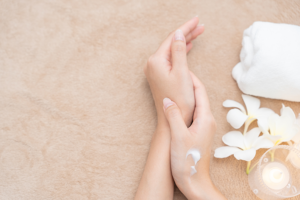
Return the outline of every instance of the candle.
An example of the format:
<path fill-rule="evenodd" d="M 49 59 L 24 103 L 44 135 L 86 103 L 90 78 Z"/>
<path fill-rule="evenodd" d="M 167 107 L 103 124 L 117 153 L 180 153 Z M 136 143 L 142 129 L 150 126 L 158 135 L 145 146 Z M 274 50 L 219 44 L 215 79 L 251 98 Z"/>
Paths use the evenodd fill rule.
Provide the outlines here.
<path fill-rule="evenodd" d="M 282 164 L 278 162 L 271 162 L 266 165 L 263 170 L 262 175 L 264 183 L 270 188 L 275 190 L 279 190 L 284 188 L 288 184 L 290 179 L 290 175 L 288 169 Z"/>

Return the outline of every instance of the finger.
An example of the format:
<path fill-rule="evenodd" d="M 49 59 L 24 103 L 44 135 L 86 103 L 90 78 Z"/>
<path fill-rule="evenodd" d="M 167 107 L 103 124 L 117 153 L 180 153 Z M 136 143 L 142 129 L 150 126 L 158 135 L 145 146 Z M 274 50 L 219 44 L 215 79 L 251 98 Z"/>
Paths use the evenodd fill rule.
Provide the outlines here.
<path fill-rule="evenodd" d="M 192 78 L 194 89 L 195 101 L 196 105 L 195 106 L 194 116 L 193 118 L 195 122 L 195 119 L 205 117 L 211 114 L 209 101 L 208 96 L 206 92 L 205 86 L 202 83 L 191 71 L 190 73 Z"/>
<path fill-rule="evenodd" d="M 172 139 L 176 139 L 174 140 L 180 139 L 183 134 L 187 129 L 187 127 L 184 121 L 179 108 L 176 104 L 176 103 L 172 101 L 168 98 L 166 98 L 163 100 L 164 112 L 166 117 L 169 123 L 171 131 L 171 135 Z"/>
<path fill-rule="evenodd" d="M 192 49 L 193 45 L 190 41 L 189 43 L 186 44 L 186 53 L 187 53 Z"/>
<path fill-rule="evenodd" d="M 199 21 L 199 18 L 197 17 L 195 17 L 190 20 L 186 22 L 186 23 L 179 27 L 180 31 L 181 29 L 184 35 L 187 35 L 193 31 L 196 27 Z M 158 52 L 165 53 L 169 53 L 171 48 L 172 39 L 175 33 L 175 31 L 169 35 L 161 45 L 158 50 Z"/>
<path fill-rule="evenodd" d="M 195 39 L 201 34 L 204 32 L 205 28 L 204 29 L 204 24 L 200 24 L 202 25 L 197 25 L 197 27 L 191 32 L 184 37 L 186 37 L 186 41 L 187 43 L 190 42 Z"/>
<path fill-rule="evenodd" d="M 186 44 L 185 37 L 180 29 L 179 29 L 177 30 L 176 30 L 172 43 L 171 51 L 172 63 L 172 69 L 177 69 L 185 67 L 187 67 L 186 47 Z"/>

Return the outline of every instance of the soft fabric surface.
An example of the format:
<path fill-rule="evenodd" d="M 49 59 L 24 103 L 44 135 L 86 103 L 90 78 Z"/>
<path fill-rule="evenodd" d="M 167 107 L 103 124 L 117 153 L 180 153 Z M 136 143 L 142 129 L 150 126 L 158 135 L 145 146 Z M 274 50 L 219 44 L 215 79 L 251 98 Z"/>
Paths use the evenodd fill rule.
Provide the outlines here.
<path fill-rule="evenodd" d="M 235 66 L 232 72 L 233 77 L 237 82 L 239 87 L 244 93 L 269 98 L 279 99 L 300 102 L 300 36 L 300 26 L 297 26 L 288 24 L 264 22 L 256 22 L 243 32 L 242 49 L 240 53 L 240 57 L 241 61 Z"/>
<path fill-rule="evenodd" d="M 245 162 L 236 160 L 232 157 L 225 159 L 213 159 L 213 150 L 222 145 L 221 137 L 232 129 L 226 120 L 227 109 L 222 107 L 222 102 L 227 99 L 233 99 L 242 103 L 241 92 L 231 75 L 232 68 L 238 63 L 243 31 L 255 21 L 267 21 L 300 25 L 300 2 L 296 0 L 287 1 L 261 0 L 242 1 L 230 0 L 175 0 L 144 0 L 119 1 L 113 0 L 66 1 L 58 0 L 3 0 L 0 5 L 0 131 L 0 200 L 39 200 L 43 199 L 68 200 L 103 199 L 107 200 L 126 199 L 133 199 L 144 167 L 151 139 L 156 123 L 156 113 L 150 90 L 142 69 L 147 59 L 170 32 L 192 17 L 198 14 L 201 22 L 205 24 L 206 30 L 194 43 L 194 47 L 188 56 L 189 67 L 206 85 L 213 113 L 218 126 L 211 155 L 211 178 L 216 185 L 229 200 L 257 199 L 248 186 Z M 296 113 L 300 112 L 299 103 L 295 103 L 261 98 L 262 106 L 274 109 L 278 114 L 282 103 L 293 108 Z M 186 198 L 176 189 L 174 199 L 179 200 Z"/>

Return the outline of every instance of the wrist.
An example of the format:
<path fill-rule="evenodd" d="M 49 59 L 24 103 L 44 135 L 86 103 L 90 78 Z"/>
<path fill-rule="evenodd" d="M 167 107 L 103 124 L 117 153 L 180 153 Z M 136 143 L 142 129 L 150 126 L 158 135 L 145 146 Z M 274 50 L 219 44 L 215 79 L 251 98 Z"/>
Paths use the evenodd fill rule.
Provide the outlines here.
<path fill-rule="evenodd" d="M 165 113 L 159 113 L 158 111 L 157 116 L 157 121 L 156 130 L 157 130 L 161 132 L 164 131 L 162 132 L 170 131 L 170 127 L 168 122 L 164 114 Z"/>
<path fill-rule="evenodd" d="M 186 192 L 185 196 L 190 200 L 204 200 L 205 192 L 206 192 L 204 188 L 208 186 L 206 185 L 210 183 L 210 178 L 206 178 L 202 177 L 201 179 L 198 179 L 194 177 L 188 177 L 185 185 L 188 187 L 184 190 L 186 190 Z M 204 184 L 202 183 L 200 182 L 204 182 Z M 205 180 L 202 179 L 204 178 Z"/>
<path fill-rule="evenodd" d="M 192 179 L 190 178 L 187 184 L 188 188 L 186 188 L 186 194 L 183 194 L 190 200 L 212 200 L 210 199 L 219 200 L 226 200 L 226 199 L 218 190 L 214 185 L 210 178 L 209 174 L 201 174 L 201 179 Z"/>
<path fill-rule="evenodd" d="M 164 112 L 163 109 L 156 109 L 157 111 L 157 127 L 169 127 L 169 124 L 167 120 Z"/>
<path fill-rule="evenodd" d="M 169 124 L 165 116 L 164 110 L 161 108 L 162 109 L 156 108 L 157 112 L 157 121 L 158 119 L 157 123 L 158 125 L 169 126 Z M 188 114 L 184 112 L 180 112 L 182 113 L 182 117 L 184 121 L 188 128 L 191 124 L 193 115 L 192 114 Z"/>

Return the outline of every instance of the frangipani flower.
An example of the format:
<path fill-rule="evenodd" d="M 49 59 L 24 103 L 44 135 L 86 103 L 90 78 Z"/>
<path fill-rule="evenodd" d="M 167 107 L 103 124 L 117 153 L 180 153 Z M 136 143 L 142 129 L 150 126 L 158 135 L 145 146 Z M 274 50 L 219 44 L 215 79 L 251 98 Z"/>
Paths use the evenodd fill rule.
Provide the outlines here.
<path fill-rule="evenodd" d="M 239 131 L 233 131 L 229 132 L 222 137 L 223 142 L 229 146 L 218 147 L 215 151 L 214 157 L 219 158 L 224 158 L 229 156 L 232 155 L 238 160 L 250 161 L 254 158 L 256 154 L 256 150 L 260 149 L 261 148 L 268 148 L 273 147 L 273 143 L 268 139 L 263 136 L 259 136 L 261 132 L 261 130 L 257 127 L 258 128 L 254 128 L 248 132 L 244 135 Z"/>
<path fill-rule="evenodd" d="M 251 96 L 246 95 L 242 95 L 242 97 L 246 106 L 247 110 L 247 113 L 244 107 L 239 103 L 235 101 L 231 100 L 227 100 L 223 102 L 223 106 L 226 107 L 236 107 L 235 109 L 231 109 L 228 113 L 227 116 L 227 120 L 231 125 L 233 128 L 238 129 L 245 123 L 245 129 L 246 131 L 248 127 L 255 119 L 259 120 L 263 118 L 269 118 L 267 117 L 274 113 L 271 109 L 265 108 L 259 108 L 260 106 L 260 100 Z"/>
<path fill-rule="evenodd" d="M 260 128 L 266 137 L 276 145 L 278 145 L 283 142 L 287 142 L 293 139 L 298 141 L 298 137 L 297 134 L 299 134 L 300 128 L 297 123 L 295 115 L 293 111 L 290 107 L 285 107 L 284 104 L 280 111 L 281 115 L 280 117 L 278 114 L 272 114 L 268 119 L 264 119 L 257 122 Z"/>

